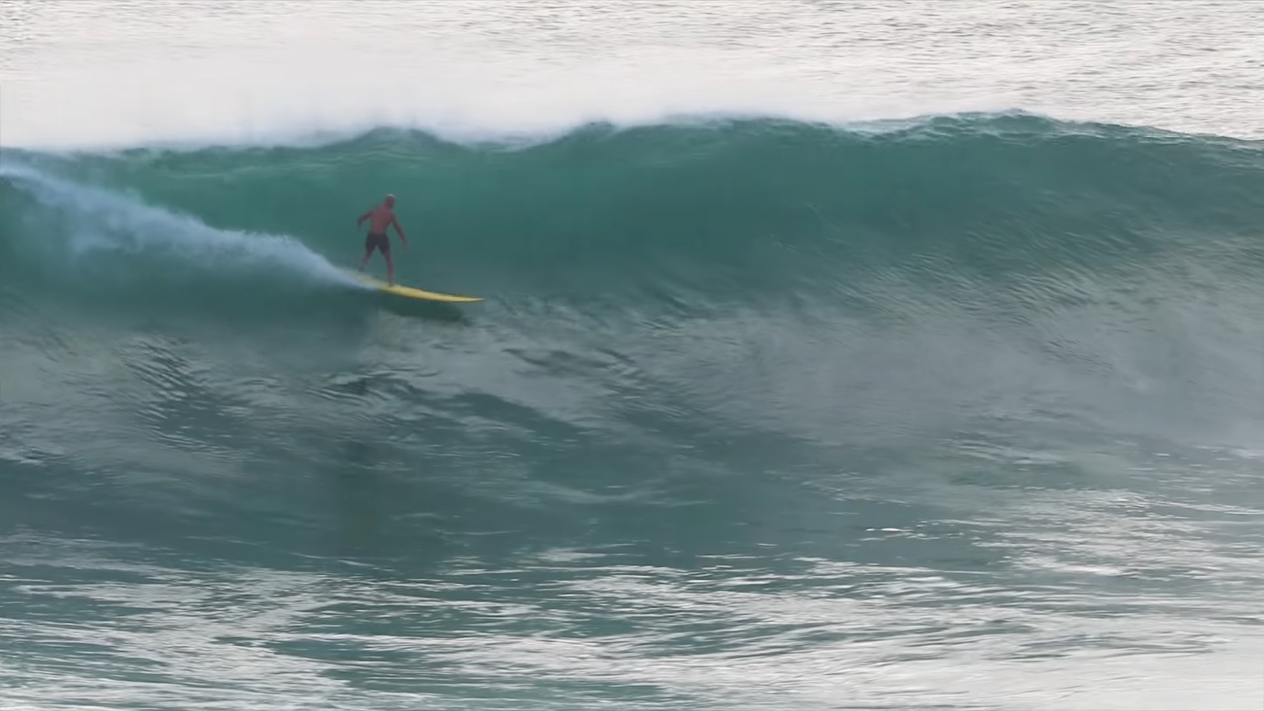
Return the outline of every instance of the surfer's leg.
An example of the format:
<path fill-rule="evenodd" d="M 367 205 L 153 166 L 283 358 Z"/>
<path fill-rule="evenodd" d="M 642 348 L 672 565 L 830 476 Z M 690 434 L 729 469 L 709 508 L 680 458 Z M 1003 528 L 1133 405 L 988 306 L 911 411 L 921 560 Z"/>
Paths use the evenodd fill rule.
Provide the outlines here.
<path fill-rule="evenodd" d="M 394 270 L 389 240 L 385 234 L 372 235 L 373 244 L 382 254 L 386 262 L 387 270 L 388 284 L 394 286 L 393 274 Z"/>

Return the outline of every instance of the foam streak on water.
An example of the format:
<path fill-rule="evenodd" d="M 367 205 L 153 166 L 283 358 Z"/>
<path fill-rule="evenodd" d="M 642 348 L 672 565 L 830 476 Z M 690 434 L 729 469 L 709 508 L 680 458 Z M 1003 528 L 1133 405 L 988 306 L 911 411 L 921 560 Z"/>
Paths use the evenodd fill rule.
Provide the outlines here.
<path fill-rule="evenodd" d="M 220 274 L 244 267 L 282 269 L 347 284 L 354 283 L 324 258 L 312 252 L 292 237 L 212 228 L 192 216 L 150 205 L 139 199 L 57 178 L 20 164 L 9 164 L 0 170 L 0 177 L 21 188 L 56 215 L 40 215 L 56 228 L 42 234 L 33 234 L 32 238 L 58 241 L 57 248 L 73 260 L 101 258 L 101 253 L 159 256 Z"/>

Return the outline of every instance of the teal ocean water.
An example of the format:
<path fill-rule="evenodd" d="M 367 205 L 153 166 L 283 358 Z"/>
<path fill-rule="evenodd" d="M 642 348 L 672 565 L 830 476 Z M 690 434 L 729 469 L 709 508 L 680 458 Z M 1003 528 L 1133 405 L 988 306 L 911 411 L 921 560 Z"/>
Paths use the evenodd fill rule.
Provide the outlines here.
<path fill-rule="evenodd" d="M 1264 170 L 1261 11 L 1250 3 L 789 3 L 5 3 L 0 164 L 0 709 L 1256 709 L 1264 702 L 1264 479 Z M 487 299 L 459 307 L 403 301 L 362 289 L 339 272 L 361 254 L 354 219 L 390 191 L 412 247 L 397 254 L 401 282 Z"/>

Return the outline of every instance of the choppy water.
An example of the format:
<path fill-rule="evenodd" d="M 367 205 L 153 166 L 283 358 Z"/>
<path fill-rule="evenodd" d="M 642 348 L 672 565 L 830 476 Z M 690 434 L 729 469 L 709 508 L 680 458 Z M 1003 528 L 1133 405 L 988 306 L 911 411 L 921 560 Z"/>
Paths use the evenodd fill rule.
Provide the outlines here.
<path fill-rule="evenodd" d="M 1264 165 L 1261 10 L 1252 3 L 337 3 L 120 3 L 5 3 L 0 15 L 0 607 L 0 707 L 19 709 L 905 709 L 1249 709 L 1261 707 L 1264 367 Z M 413 244 L 400 258 L 401 281 L 488 299 L 456 308 L 380 298 L 340 276 L 361 248 L 353 219 L 389 190 Z"/>

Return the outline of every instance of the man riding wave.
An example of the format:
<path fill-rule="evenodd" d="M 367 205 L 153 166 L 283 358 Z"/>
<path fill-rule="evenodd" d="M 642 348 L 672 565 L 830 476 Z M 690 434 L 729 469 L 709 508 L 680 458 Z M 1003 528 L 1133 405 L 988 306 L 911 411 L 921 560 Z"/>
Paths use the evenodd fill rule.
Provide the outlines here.
<path fill-rule="evenodd" d="M 405 249 L 408 247 L 407 239 L 397 217 L 393 211 L 395 200 L 394 194 L 387 194 L 382 204 L 371 209 L 358 218 L 356 224 L 358 228 L 366 219 L 370 220 L 369 230 L 365 240 L 365 251 L 359 268 L 362 272 L 375 249 L 380 250 L 386 262 L 388 284 L 394 286 L 394 269 L 387 232 L 388 228 L 393 225 Z"/>

